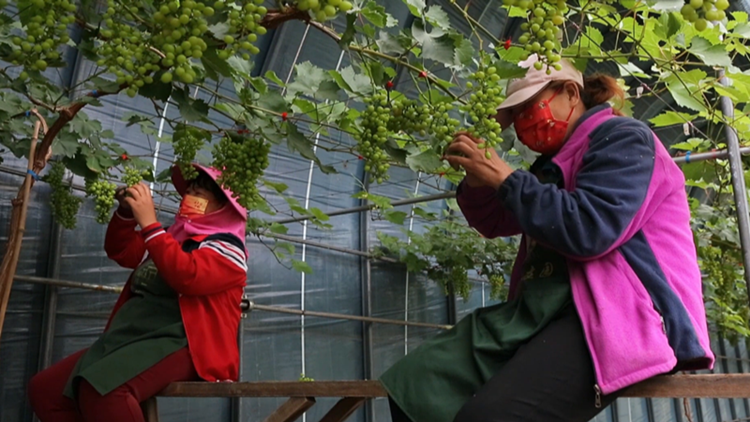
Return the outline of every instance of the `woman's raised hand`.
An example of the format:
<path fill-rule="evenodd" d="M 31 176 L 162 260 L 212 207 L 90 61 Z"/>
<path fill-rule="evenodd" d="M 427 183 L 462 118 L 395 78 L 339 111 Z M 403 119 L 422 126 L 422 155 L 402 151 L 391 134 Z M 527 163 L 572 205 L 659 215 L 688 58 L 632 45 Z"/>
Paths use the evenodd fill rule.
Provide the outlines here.
<path fill-rule="evenodd" d="M 139 183 L 125 190 L 126 196 L 125 194 L 124 202 L 129 206 L 133 213 L 134 217 L 141 228 L 145 228 L 152 224 L 157 222 L 156 214 L 152 196 L 149 187 L 143 183 Z"/>
<path fill-rule="evenodd" d="M 506 162 L 501 159 L 493 148 L 480 148 L 477 146 L 485 142 L 476 138 L 465 132 L 455 134 L 453 142 L 449 146 L 446 154 L 444 158 L 450 163 L 453 168 L 463 167 L 466 172 L 466 176 L 465 180 L 468 185 L 473 187 L 484 186 L 489 186 L 497 190 L 513 170 Z M 486 152 L 490 152 L 490 157 L 486 158 Z"/>

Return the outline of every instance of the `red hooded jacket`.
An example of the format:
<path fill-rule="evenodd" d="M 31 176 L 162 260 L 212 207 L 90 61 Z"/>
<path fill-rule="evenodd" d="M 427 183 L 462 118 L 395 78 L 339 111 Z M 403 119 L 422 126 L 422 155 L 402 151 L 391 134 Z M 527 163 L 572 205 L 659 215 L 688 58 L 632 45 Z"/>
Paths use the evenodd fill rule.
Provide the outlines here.
<path fill-rule="evenodd" d="M 121 210 L 114 214 L 108 226 L 105 241 L 105 250 L 109 258 L 126 268 L 136 269 L 148 256 L 152 259 L 163 280 L 178 293 L 181 312 L 193 363 L 199 376 L 205 381 L 234 381 L 238 380 L 239 358 L 237 336 L 241 314 L 240 305 L 247 277 L 246 255 L 243 242 L 234 235 L 226 234 L 192 237 L 180 244 L 157 222 L 137 232 L 137 222 Z M 105 329 L 108 329 L 113 316 L 132 295 L 129 279 L 115 306 Z"/>

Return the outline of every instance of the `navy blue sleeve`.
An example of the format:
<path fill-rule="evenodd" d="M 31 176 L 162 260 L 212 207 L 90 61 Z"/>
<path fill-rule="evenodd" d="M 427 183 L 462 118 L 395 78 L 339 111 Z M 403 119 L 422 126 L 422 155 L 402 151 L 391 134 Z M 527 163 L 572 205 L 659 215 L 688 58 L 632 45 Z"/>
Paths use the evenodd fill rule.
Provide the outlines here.
<path fill-rule="evenodd" d="M 576 185 L 574 191 L 566 191 L 550 184 L 542 184 L 528 171 L 516 171 L 510 175 L 499 189 L 498 194 L 505 207 L 513 212 L 525 234 L 560 253 L 573 258 L 590 259 L 601 255 L 617 247 L 618 242 L 645 200 L 654 169 L 655 157 L 655 136 L 645 124 L 629 118 L 614 118 L 604 123 L 592 132 L 589 149 L 583 156 L 582 166 L 576 177 Z"/>

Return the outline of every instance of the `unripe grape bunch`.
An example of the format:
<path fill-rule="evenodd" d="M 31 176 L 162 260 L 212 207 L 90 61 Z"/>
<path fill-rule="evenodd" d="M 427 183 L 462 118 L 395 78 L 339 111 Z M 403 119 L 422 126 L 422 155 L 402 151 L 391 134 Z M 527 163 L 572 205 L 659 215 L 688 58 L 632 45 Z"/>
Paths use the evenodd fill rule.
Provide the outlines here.
<path fill-rule="evenodd" d="M 146 172 L 133 167 L 126 167 L 124 173 L 122 180 L 127 187 L 131 187 L 135 185 L 140 183 L 144 178 Z"/>
<path fill-rule="evenodd" d="M 449 113 L 453 108 L 452 104 L 444 102 L 435 105 L 427 104 L 420 104 L 416 101 L 402 97 L 392 100 L 386 90 L 379 90 L 371 96 L 364 98 L 365 107 L 360 116 L 360 123 L 361 131 L 353 135 L 357 141 L 357 151 L 365 162 L 365 171 L 371 174 L 377 183 L 382 183 L 389 178 L 388 171 L 390 167 L 388 154 L 384 148 L 389 140 L 400 137 L 425 138 L 437 148 L 441 148 L 450 143 L 460 121 L 450 117 Z"/>
<path fill-rule="evenodd" d="M 43 180 L 49 184 L 52 190 L 50 197 L 50 201 L 53 218 L 63 227 L 67 229 L 74 229 L 76 225 L 76 218 L 82 199 L 73 195 L 71 187 L 63 181 L 65 170 L 65 166 L 60 162 L 56 162 L 52 164 L 51 168 Z"/>
<path fill-rule="evenodd" d="M 534 53 L 539 54 L 540 60 L 534 64 L 536 69 L 541 70 L 546 64 L 548 75 L 553 69 L 560 70 L 562 66 L 558 63 L 561 59 L 560 51 L 561 47 L 558 36 L 566 20 L 564 15 L 569 11 L 565 0 L 503 0 L 504 5 L 517 7 L 527 11 L 527 22 L 523 23 L 521 27 L 524 32 L 517 41 L 525 48 L 524 60 Z"/>
<path fill-rule="evenodd" d="M 309 11 L 311 17 L 317 21 L 323 22 L 336 16 L 340 12 L 347 12 L 353 8 L 353 4 L 347 0 L 297 0 L 296 5 L 297 9 L 301 11 Z"/>
<path fill-rule="evenodd" d="M 198 130 L 185 125 L 179 125 L 176 129 L 173 138 L 173 143 L 174 153 L 176 157 L 176 164 L 178 165 L 183 176 L 187 180 L 191 180 L 198 176 L 198 173 L 192 164 L 195 160 L 197 153 L 202 149 L 205 144 L 205 139 L 198 136 L 194 131 Z"/>
<path fill-rule="evenodd" d="M 61 55 L 58 47 L 69 42 L 68 25 L 75 22 L 75 12 L 78 8 L 73 0 L 19 0 L 17 5 L 20 12 L 21 19 L 26 34 L 12 37 L 14 47 L 9 56 L 2 58 L 16 65 L 24 65 L 24 70 L 19 76 L 23 80 L 28 79 L 28 71 L 45 71 L 51 61 L 59 60 Z"/>
<path fill-rule="evenodd" d="M 709 21 L 723 21 L 726 17 L 726 11 L 729 7 L 729 0 L 687 0 L 681 11 L 682 15 L 687 21 L 692 22 L 698 31 L 702 31 L 706 29 Z"/>
<path fill-rule="evenodd" d="M 134 3 L 109 0 L 104 14 L 100 36 L 100 59 L 96 64 L 107 68 L 117 79 L 117 83 L 127 85 L 127 95 L 136 96 L 139 87 L 152 83 L 157 72 L 162 72 L 159 78 L 164 83 L 175 81 L 192 84 L 198 75 L 192 65 L 193 61 L 201 59 L 208 49 L 209 44 L 223 43 L 216 54 L 224 60 L 235 54 L 240 54 L 246 60 L 260 51 L 254 44 L 258 37 L 266 33 L 266 28 L 260 24 L 267 11 L 262 0 L 251 0 L 239 2 L 231 0 L 153 0 L 154 12 L 146 9 L 145 3 Z M 146 26 L 149 30 L 143 30 L 142 26 Z M 212 26 L 221 23 L 225 25 Z"/>
<path fill-rule="evenodd" d="M 466 105 L 461 106 L 461 110 L 469 115 L 473 124 L 468 128 L 468 132 L 478 138 L 484 140 L 484 148 L 491 148 L 501 142 L 500 134 L 502 130 L 499 124 L 494 117 L 497 113 L 497 109 L 503 101 L 501 94 L 502 89 L 499 83 L 500 79 L 495 66 L 481 66 L 475 73 L 470 76 L 471 81 L 467 82 L 466 88 L 472 91 Z M 486 150 L 486 157 L 490 158 L 490 152 Z"/>
<path fill-rule="evenodd" d="M 114 183 L 98 178 L 96 179 L 87 179 L 85 188 L 87 197 L 93 197 L 95 202 L 96 221 L 101 224 L 106 224 L 110 218 L 110 213 L 115 201 L 116 186 Z"/>
<path fill-rule="evenodd" d="M 222 175 L 216 180 L 220 185 L 230 190 L 240 205 L 249 210 L 256 208 L 263 200 L 259 192 L 257 185 L 259 179 L 264 173 L 269 164 L 269 154 L 271 145 L 261 138 L 233 138 L 229 136 L 225 136 L 215 145 L 212 166 L 218 169 L 222 169 Z"/>

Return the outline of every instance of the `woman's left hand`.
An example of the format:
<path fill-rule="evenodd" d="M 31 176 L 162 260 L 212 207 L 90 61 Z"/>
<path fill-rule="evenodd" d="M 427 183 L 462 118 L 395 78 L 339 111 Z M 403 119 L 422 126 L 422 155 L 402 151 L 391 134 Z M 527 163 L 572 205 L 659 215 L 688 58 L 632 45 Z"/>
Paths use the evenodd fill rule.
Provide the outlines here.
<path fill-rule="evenodd" d="M 454 168 L 463 167 L 467 174 L 467 178 L 471 178 L 479 184 L 498 189 L 513 170 L 506 162 L 501 159 L 493 148 L 478 148 L 478 145 L 485 142 L 475 138 L 469 134 L 464 132 L 456 133 L 453 141 L 448 148 L 445 158 Z M 485 156 L 487 150 L 490 154 L 490 159 Z"/>
<path fill-rule="evenodd" d="M 131 187 L 126 190 L 127 195 L 125 201 L 130 207 L 137 222 L 142 229 L 157 222 L 156 214 L 152 196 L 149 187 L 142 182 Z"/>

